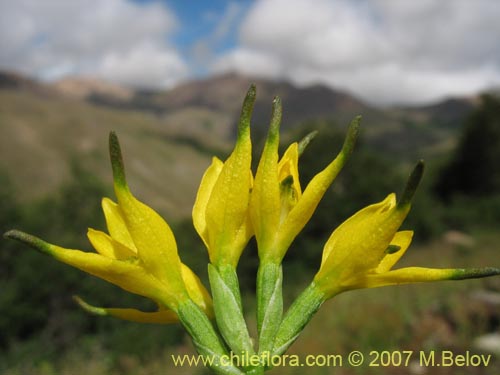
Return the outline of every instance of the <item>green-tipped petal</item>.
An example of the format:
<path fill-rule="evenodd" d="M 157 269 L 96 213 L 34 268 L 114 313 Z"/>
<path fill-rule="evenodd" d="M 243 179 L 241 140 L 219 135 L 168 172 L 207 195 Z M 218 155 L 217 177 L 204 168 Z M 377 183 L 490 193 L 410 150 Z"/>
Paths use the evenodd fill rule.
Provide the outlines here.
<path fill-rule="evenodd" d="M 120 146 L 116 134 L 111 133 L 109 141 L 111 162 L 112 164 L 115 192 L 127 228 L 137 249 L 139 257 L 147 270 L 170 287 L 173 292 L 181 298 L 185 295 L 185 289 L 182 281 L 180 261 L 174 236 L 168 224 L 152 209 L 138 200 L 131 194 L 126 181 Z"/>
<path fill-rule="evenodd" d="M 103 279 L 120 287 L 125 290 L 163 303 L 164 305 L 172 307 L 177 305 L 176 298 L 166 286 L 153 277 L 143 268 L 131 262 L 116 260 L 108 258 L 99 254 L 92 253 L 71 249 L 67 249 L 54 245 L 48 243 L 34 236 L 18 231 L 9 231 L 4 235 L 8 238 L 18 240 L 26 244 L 43 253 L 50 255 L 56 259 L 90 274 Z"/>
<path fill-rule="evenodd" d="M 108 231 L 111 237 L 115 240 L 119 242 L 137 253 L 137 250 L 124 220 L 121 210 L 117 204 L 108 198 L 103 198 L 101 203 L 105 218 Z"/>
<path fill-rule="evenodd" d="M 283 225 L 283 230 L 280 232 L 278 240 L 280 251 L 283 255 L 294 239 L 310 219 L 321 199 L 328 188 L 346 163 L 353 150 L 358 134 L 361 117 L 359 115 L 351 122 L 342 150 L 332 162 L 322 171 L 315 176 L 308 184 L 296 206 L 292 209 Z"/>
<path fill-rule="evenodd" d="M 237 264 L 243 248 L 235 246 L 234 239 L 235 233 L 241 230 L 247 220 L 249 200 L 250 199 L 251 179 L 250 173 L 251 167 L 251 158 L 250 119 L 255 97 L 255 89 L 253 85 L 247 94 L 243 106 L 238 129 L 238 136 L 235 148 L 224 164 L 214 184 L 206 206 L 205 215 L 205 224 L 207 235 L 204 239 L 207 243 L 211 262 L 215 264 Z M 202 220 L 198 220 L 198 225 L 202 224 Z"/>
<path fill-rule="evenodd" d="M 102 316 L 109 316 L 134 322 L 160 324 L 169 324 L 178 322 L 179 318 L 175 312 L 171 310 L 164 310 L 153 312 L 145 312 L 131 308 L 109 308 L 97 307 L 89 304 L 79 297 L 77 296 L 72 297 L 82 309 L 92 314 Z"/>
<path fill-rule="evenodd" d="M 115 240 L 104 232 L 99 231 L 89 228 L 87 235 L 88 238 L 95 250 L 100 254 L 111 259 L 124 260 L 132 258 L 137 258 L 137 254 L 132 250 L 121 243 Z"/>
<path fill-rule="evenodd" d="M 256 98 L 256 87 L 253 83 L 247 92 L 243 102 L 242 109 L 238 125 L 238 142 L 242 138 L 250 138 L 250 124 L 254 105 Z"/>
<path fill-rule="evenodd" d="M 395 265 L 404 254 L 408 248 L 412 240 L 413 235 L 413 231 L 401 231 L 397 232 L 391 242 L 390 246 L 394 246 L 399 248 L 396 252 L 386 254 L 379 264 L 376 270 L 377 273 L 387 272 Z"/>
<path fill-rule="evenodd" d="M 411 206 L 397 207 L 395 194 L 391 194 L 381 202 L 368 206 L 359 211 L 339 226 L 332 234 L 325 245 L 320 269 L 314 279 L 319 288 L 329 297 L 350 288 L 350 283 L 354 283 L 363 275 L 373 273 L 379 267 L 383 268 L 391 265 L 404 253 L 411 239 L 411 233 L 404 233 L 396 236 L 397 231 L 408 213 Z M 387 256 L 388 260 L 384 261 Z"/>
<path fill-rule="evenodd" d="M 500 275 L 500 269 L 496 268 L 483 268 L 461 269 L 439 269 L 416 267 L 408 267 L 379 274 L 368 274 L 351 284 L 352 289 L 378 287 L 390 285 L 396 285 L 421 282 L 425 282 L 445 280 L 458 280 L 478 278 Z"/>
<path fill-rule="evenodd" d="M 255 179 L 250 206 L 250 212 L 255 233 L 259 248 L 259 253 L 261 257 L 275 247 L 274 246 L 275 235 L 280 223 L 280 190 L 278 164 L 279 128 L 281 120 L 281 102 L 278 97 L 274 99 L 272 113 L 271 122 L 266 141 L 259 163 L 256 174 Z"/>

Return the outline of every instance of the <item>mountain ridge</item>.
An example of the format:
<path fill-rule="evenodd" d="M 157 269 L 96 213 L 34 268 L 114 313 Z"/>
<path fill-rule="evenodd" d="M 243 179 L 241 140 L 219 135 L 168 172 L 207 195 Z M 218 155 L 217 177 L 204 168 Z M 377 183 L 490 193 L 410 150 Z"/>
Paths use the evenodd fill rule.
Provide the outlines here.
<path fill-rule="evenodd" d="M 73 86 L 70 92 L 59 83 L 44 83 L 10 72 L 0 72 L 0 168 L 9 172 L 22 199 L 33 199 L 48 194 L 70 177 L 70 159 L 79 160 L 102 180 L 110 184 L 110 173 L 107 159 L 106 138 L 110 130 L 116 130 L 124 145 L 124 152 L 131 183 L 138 195 L 172 217 L 185 217 L 189 215 L 199 181 L 212 156 L 224 157 L 231 149 L 242 100 L 251 82 L 257 85 L 257 99 L 252 120 L 252 130 L 257 139 L 265 134 L 268 125 L 273 97 L 280 94 L 284 106 L 282 127 L 284 135 L 305 123 L 319 121 L 343 129 L 354 116 L 363 114 L 362 133 L 365 144 L 396 158 L 425 157 L 427 153 L 446 152 L 453 148 L 458 134 L 460 120 L 476 106 L 470 99 L 457 98 L 423 107 L 381 109 L 372 107 L 348 94 L 319 85 L 301 88 L 282 81 L 272 81 L 228 74 L 185 83 L 169 90 L 156 92 L 124 91 L 116 86 L 101 82 L 80 80 L 81 88 Z"/>

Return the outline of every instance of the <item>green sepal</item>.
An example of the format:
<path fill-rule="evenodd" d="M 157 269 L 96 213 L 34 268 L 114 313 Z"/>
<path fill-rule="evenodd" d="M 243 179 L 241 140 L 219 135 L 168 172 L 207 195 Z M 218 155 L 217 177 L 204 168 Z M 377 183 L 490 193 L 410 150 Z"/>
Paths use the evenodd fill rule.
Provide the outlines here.
<path fill-rule="evenodd" d="M 180 304 L 177 311 L 180 320 L 184 327 L 190 335 L 198 353 L 213 362 L 211 368 L 215 373 L 223 375 L 245 375 L 242 371 L 236 367 L 227 364 L 228 360 L 222 362 L 221 357 L 230 358 L 222 341 L 217 334 L 211 322 L 206 315 L 194 302 L 189 299 Z"/>
<path fill-rule="evenodd" d="M 238 297 L 234 295 L 232 287 L 223 278 L 216 267 L 209 263 L 208 268 L 209 278 L 212 292 L 214 309 L 217 325 L 225 341 L 232 351 L 238 355 L 245 353 L 251 355 L 255 354 L 253 348 L 241 307 L 241 302 Z M 227 274 L 227 269 L 224 273 Z"/>
<path fill-rule="evenodd" d="M 283 278 L 282 268 L 281 264 L 268 262 L 260 265 L 257 276 L 257 321 L 259 336 L 259 353 L 271 352 L 273 348 L 275 338 L 281 323 L 283 312 L 282 282 Z"/>
<path fill-rule="evenodd" d="M 312 318 L 326 299 L 325 296 L 313 282 L 300 294 L 290 307 L 283 319 L 276 335 L 272 355 L 282 355 L 290 347 L 300 334 L 306 325 Z"/>

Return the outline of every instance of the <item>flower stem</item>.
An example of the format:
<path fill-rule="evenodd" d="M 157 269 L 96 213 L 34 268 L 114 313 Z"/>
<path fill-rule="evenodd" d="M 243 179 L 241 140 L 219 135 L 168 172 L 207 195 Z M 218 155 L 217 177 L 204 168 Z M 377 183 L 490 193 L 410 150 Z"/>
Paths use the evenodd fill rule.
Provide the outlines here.
<path fill-rule="evenodd" d="M 217 267 L 209 263 L 208 269 L 209 273 L 209 278 L 212 291 L 215 315 L 218 327 L 224 340 L 235 355 L 239 355 L 253 357 L 255 353 L 253 346 L 244 317 L 241 302 L 239 286 L 236 271 L 233 266 L 226 264 Z M 245 371 L 250 371 L 257 367 L 261 367 L 248 363 L 243 365 Z"/>
<path fill-rule="evenodd" d="M 297 298 L 293 303 L 285 315 L 278 330 L 274 344 L 272 355 L 282 355 L 292 344 L 295 341 L 306 325 L 309 322 L 325 300 L 325 296 L 319 289 L 313 281 Z"/>
<path fill-rule="evenodd" d="M 221 340 L 217 334 L 211 322 L 202 310 L 192 301 L 189 299 L 180 304 L 177 312 L 180 320 L 183 325 L 192 338 L 193 342 L 198 353 L 206 358 L 206 363 L 210 363 L 210 367 L 215 373 L 223 375 L 242 375 L 245 373 L 231 364 L 227 359 L 230 358 Z"/>
<path fill-rule="evenodd" d="M 281 264 L 270 262 L 260 264 L 258 271 L 257 278 L 257 323 L 259 335 L 259 353 L 271 352 L 273 348 L 275 338 L 281 322 L 283 313 L 282 282 L 283 277 Z"/>

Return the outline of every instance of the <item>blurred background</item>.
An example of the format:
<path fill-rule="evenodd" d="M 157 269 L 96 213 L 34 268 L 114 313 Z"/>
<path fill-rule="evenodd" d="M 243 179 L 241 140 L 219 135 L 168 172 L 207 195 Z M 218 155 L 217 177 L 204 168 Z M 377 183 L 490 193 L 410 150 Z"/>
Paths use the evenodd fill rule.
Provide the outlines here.
<path fill-rule="evenodd" d="M 360 208 L 383 199 L 390 192 L 400 193 L 413 164 L 420 158 L 426 159 L 427 171 L 404 228 L 415 230 L 415 241 L 400 264 L 439 267 L 500 266 L 500 7 L 495 0 L 391 1 L 288 0 L 244 1 L 76 0 L 70 1 L 0 0 L 0 231 L 18 228 L 65 247 L 91 250 L 85 235 L 88 227 L 105 229 L 99 199 L 114 195 L 107 153 L 107 133 L 114 129 L 121 139 L 130 186 L 139 198 L 159 211 L 174 229 L 182 259 L 205 278 L 208 256 L 189 221 L 198 183 L 213 154 L 224 159 L 232 149 L 241 102 L 250 83 L 257 84 L 258 97 L 252 123 L 256 162 L 259 158 L 270 115 L 272 98 L 278 94 L 283 100 L 282 148 L 313 130 L 320 131 L 299 161 L 303 186 L 338 153 L 349 121 L 359 113 L 363 116 L 361 136 L 351 160 L 325 196 L 317 211 L 285 257 L 285 302 L 287 306 L 319 268 L 322 246 L 334 228 Z M 12 375 L 93 374 L 206 374 L 204 368 L 173 368 L 171 353 L 194 353 L 188 337 L 178 325 L 156 327 L 91 316 L 79 309 L 70 297 L 77 294 L 97 306 L 154 308 L 149 302 L 3 238 L 0 242 L 0 373 Z M 310 374 L 500 374 L 500 279 L 493 279 L 406 286 L 351 292 L 327 302 L 290 351 L 296 354 L 346 354 L 355 349 L 367 353 L 373 350 L 447 350 L 494 355 L 488 367 L 421 368 L 413 361 L 409 367 L 371 368 L 307 368 Z M 239 271 L 250 326 L 254 329 L 254 281 L 258 261 L 253 241 L 241 259 Z M 293 368 L 279 368 L 274 373 L 287 374 L 304 373 Z"/>

